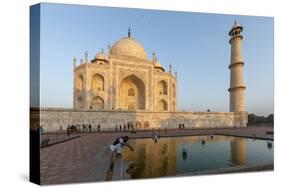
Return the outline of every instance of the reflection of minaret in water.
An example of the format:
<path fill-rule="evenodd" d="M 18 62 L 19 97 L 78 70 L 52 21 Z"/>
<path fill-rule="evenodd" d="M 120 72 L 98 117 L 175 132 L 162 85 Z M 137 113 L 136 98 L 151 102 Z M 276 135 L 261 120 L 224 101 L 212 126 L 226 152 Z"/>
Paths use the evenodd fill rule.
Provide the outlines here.
<path fill-rule="evenodd" d="M 231 154 L 230 155 L 230 159 L 232 163 L 232 164 L 237 165 L 242 165 L 246 163 L 246 140 L 244 138 L 234 137 L 234 138 L 230 140 L 230 150 Z"/>

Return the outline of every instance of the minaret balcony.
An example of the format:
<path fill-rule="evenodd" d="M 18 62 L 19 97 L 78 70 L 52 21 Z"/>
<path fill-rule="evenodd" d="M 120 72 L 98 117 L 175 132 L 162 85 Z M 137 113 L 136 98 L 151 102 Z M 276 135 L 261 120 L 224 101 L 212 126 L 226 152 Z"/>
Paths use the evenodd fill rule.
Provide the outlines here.
<path fill-rule="evenodd" d="M 229 65 L 229 69 L 231 69 L 233 66 L 242 65 L 243 67 L 244 63 L 243 61 L 239 61 L 237 62 L 232 63 Z"/>

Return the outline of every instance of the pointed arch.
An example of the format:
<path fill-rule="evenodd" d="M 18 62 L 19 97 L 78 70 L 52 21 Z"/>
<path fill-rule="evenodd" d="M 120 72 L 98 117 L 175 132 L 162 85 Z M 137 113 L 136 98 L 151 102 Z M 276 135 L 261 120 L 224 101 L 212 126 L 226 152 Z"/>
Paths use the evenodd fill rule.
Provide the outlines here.
<path fill-rule="evenodd" d="M 168 110 L 168 106 L 166 101 L 163 99 L 159 101 L 157 105 L 158 112 L 159 111 L 167 111 Z"/>
<path fill-rule="evenodd" d="M 158 82 L 158 94 L 161 95 L 167 95 L 167 90 L 168 92 L 167 86 L 167 82 L 163 80 L 162 80 Z"/>
<path fill-rule="evenodd" d="M 84 85 L 83 80 L 83 75 L 80 74 L 80 76 L 79 74 L 76 80 L 76 88 L 78 91 L 82 91 L 83 87 L 83 83 Z"/>
<path fill-rule="evenodd" d="M 145 108 L 145 85 L 142 79 L 141 79 L 135 75 L 131 74 L 133 75 L 130 75 L 121 80 L 119 88 L 118 99 L 118 104 L 119 108 L 124 109 L 144 110 Z"/>
<path fill-rule="evenodd" d="M 100 91 L 104 91 L 104 78 L 101 74 L 97 73 L 93 75 L 92 80 L 91 87 L 92 85 L 92 91 L 96 91 L 94 92 Z"/>
<path fill-rule="evenodd" d="M 96 110 L 100 110 L 104 109 L 104 102 L 103 98 L 99 96 L 95 96 L 94 98 L 93 96 L 93 100 L 92 98 L 90 109 Z"/>

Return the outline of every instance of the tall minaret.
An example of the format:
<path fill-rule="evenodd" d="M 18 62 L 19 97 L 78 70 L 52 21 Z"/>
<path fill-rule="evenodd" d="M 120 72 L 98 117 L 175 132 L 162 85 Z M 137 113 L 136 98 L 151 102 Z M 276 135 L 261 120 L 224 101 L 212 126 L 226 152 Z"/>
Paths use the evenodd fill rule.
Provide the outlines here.
<path fill-rule="evenodd" d="M 238 112 L 245 111 L 244 104 L 244 91 L 246 88 L 244 84 L 243 77 L 243 67 L 244 63 L 242 58 L 242 54 L 241 45 L 243 37 L 242 34 L 243 27 L 237 23 L 236 24 L 236 20 L 234 25 L 229 32 L 230 39 L 229 42 L 231 45 L 231 64 L 229 65 L 230 73 L 230 87 L 228 90 L 230 93 L 230 112 Z"/>

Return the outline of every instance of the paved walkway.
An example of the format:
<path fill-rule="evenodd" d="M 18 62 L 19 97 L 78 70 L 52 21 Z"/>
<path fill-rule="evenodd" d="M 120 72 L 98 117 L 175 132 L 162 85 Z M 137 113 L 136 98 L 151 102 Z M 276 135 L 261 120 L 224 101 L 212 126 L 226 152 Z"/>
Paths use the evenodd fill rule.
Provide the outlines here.
<path fill-rule="evenodd" d="M 66 133 L 50 133 L 44 134 L 45 133 L 41 134 L 40 139 L 41 143 L 41 147 L 43 147 L 50 146 L 54 144 L 59 143 L 70 140 L 76 138 L 80 136 L 79 134 L 71 134 L 67 135 Z"/>
<path fill-rule="evenodd" d="M 120 160 L 117 160 L 113 168 L 110 166 L 111 158 L 111 152 L 108 146 L 118 137 L 124 135 L 129 135 L 131 138 L 152 137 L 152 131 L 142 131 L 135 134 L 130 134 L 129 132 L 85 133 L 81 133 L 79 138 L 74 139 L 47 147 L 41 149 L 41 184 L 48 184 L 73 183 L 83 182 L 104 181 L 108 178 L 114 180 L 126 179 L 129 177 L 121 177 L 120 168 L 122 164 Z M 272 131 L 272 128 L 268 127 L 248 127 L 250 128 L 222 129 L 187 129 L 183 130 L 159 131 L 160 136 L 173 136 L 205 134 L 219 134 L 236 135 L 262 138 L 266 139 L 269 138 L 273 138 L 272 135 L 266 135 L 266 131 Z"/>

